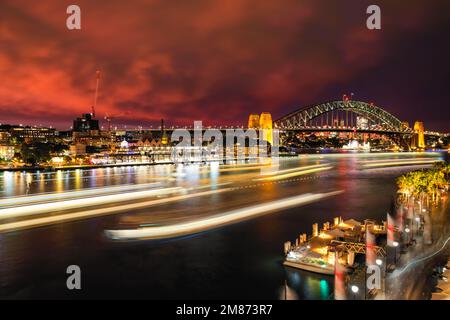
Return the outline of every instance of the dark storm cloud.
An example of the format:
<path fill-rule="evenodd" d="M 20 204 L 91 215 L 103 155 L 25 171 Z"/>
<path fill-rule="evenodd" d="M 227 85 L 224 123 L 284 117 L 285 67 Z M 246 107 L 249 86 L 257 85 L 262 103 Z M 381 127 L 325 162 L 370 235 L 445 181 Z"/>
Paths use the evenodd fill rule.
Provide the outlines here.
<path fill-rule="evenodd" d="M 65 28 L 66 8 L 73 1 L 49 1 L 3 0 L 0 4 L 0 74 L 3 80 L 0 86 L 0 121 L 36 124 L 43 123 L 68 127 L 75 116 L 91 109 L 95 69 L 102 69 L 101 93 L 99 98 L 98 113 L 101 117 L 106 113 L 115 118 L 116 123 L 143 125 L 155 124 L 161 117 L 174 124 L 186 124 L 198 119 L 213 124 L 244 124 L 249 112 L 270 111 L 277 117 L 300 106 L 338 98 L 345 92 L 354 91 L 357 98 L 374 101 L 405 120 L 423 119 L 428 128 L 448 130 L 448 91 L 445 87 L 449 69 L 447 40 L 449 24 L 446 18 L 450 8 L 448 1 L 376 1 L 382 8 L 383 31 L 368 31 L 365 27 L 367 1 L 295 0 L 269 1 L 244 0 L 208 1 L 132 0 L 91 1 L 83 0 L 75 1 L 82 9 L 82 31 L 69 31 Z"/>

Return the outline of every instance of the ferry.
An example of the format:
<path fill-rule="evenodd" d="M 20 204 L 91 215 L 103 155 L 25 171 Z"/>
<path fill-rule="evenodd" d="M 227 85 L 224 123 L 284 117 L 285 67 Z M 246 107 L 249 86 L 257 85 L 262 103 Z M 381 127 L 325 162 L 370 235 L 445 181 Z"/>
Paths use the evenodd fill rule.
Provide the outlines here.
<path fill-rule="evenodd" d="M 285 242 L 284 246 L 285 258 L 283 265 L 311 272 L 327 275 L 334 275 L 336 258 L 343 265 L 347 267 L 353 267 L 355 260 L 355 252 L 342 252 L 341 247 L 347 244 L 364 248 L 366 247 L 365 238 L 366 228 L 368 228 L 374 236 L 386 234 L 386 225 L 376 225 L 372 220 L 367 220 L 362 223 L 352 219 L 343 221 L 341 217 L 334 218 L 334 224 L 331 226 L 329 222 L 324 223 L 323 228 L 319 233 L 318 223 L 313 224 L 313 236 L 307 240 L 306 234 L 300 235 L 294 245 L 289 241 Z"/>

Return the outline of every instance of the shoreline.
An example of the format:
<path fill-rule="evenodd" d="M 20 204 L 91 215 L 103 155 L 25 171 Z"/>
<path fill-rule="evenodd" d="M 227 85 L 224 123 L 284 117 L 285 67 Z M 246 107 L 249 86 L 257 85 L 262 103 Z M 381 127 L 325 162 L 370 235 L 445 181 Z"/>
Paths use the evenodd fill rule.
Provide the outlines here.
<path fill-rule="evenodd" d="M 163 165 L 183 163 L 187 163 L 191 164 L 196 163 L 230 161 L 236 161 L 240 160 L 245 161 L 254 160 L 258 158 L 249 159 L 249 158 L 239 159 L 236 158 L 232 159 L 222 159 L 203 161 L 194 161 L 176 162 L 172 161 L 154 162 L 144 162 L 128 163 L 112 164 L 84 165 L 62 166 L 49 166 L 27 167 L 13 167 L 15 168 L 0 167 L 0 173 L 5 172 L 36 172 L 41 171 L 48 172 L 52 172 L 60 170 L 64 171 L 68 170 L 87 169 L 110 168 L 119 167 L 142 166 Z M 311 156 L 322 156 L 327 155 L 344 156 L 358 154 L 366 156 L 374 155 L 393 154 L 399 153 L 404 154 L 443 154 L 447 153 L 446 150 L 429 150 L 420 152 L 414 151 L 401 152 L 397 151 L 383 152 L 370 152 L 352 151 L 346 150 L 342 152 L 320 152 L 321 150 L 315 150 L 319 152 L 303 153 L 298 153 L 294 155 L 286 154 L 281 155 L 280 158 L 303 157 L 310 155 Z"/>
<path fill-rule="evenodd" d="M 171 162 L 159 162 L 155 163 L 149 162 L 129 163 L 101 165 L 77 165 L 73 166 L 55 167 L 51 166 L 45 167 L 32 167 L 10 168 L 0 168 L 0 172 L 9 172 L 7 171 L 16 172 L 24 171 L 31 172 L 35 172 L 40 171 L 51 172 L 60 170 L 64 171 L 66 170 L 89 169 L 105 168 L 116 167 L 142 166 L 155 165 L 161 165 L 172 164 L 175 162 Z"/>

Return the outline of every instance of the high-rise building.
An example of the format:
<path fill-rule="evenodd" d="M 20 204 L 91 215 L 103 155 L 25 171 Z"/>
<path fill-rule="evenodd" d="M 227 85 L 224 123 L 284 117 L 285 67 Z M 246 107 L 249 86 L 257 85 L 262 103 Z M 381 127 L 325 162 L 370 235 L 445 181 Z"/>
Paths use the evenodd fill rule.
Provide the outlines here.
<path fill-rule="evenodd" d="M 95 119 L 94 119 L 92 114 L 86 113 L 88 114 L 83 114 L 81 118 L 78 118 L 74 120 L 73 125 L 73 130 L 74 132 L 78 132 L 89 133 L 93 131 L 99 131 L 99 121 Z"/>
<path fill-rule="evenodd" d="M 92 114 L 83 114 L 81 118 L 75 119 L 73 123 L 72 137 L 74 143 L 81 143 L 87 146 L 98 146 L 96 147 L 111 145 L 112 141 L 111 131 L 100 131 L 99 120 L 95 119 Z"/>

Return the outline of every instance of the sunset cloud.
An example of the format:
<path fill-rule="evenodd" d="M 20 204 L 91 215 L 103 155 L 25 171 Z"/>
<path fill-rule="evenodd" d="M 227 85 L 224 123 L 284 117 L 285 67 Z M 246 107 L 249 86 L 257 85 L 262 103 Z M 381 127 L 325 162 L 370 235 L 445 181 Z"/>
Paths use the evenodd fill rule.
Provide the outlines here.
<path fill-rule="evenodd" d="M 406 5 L 391 1 L 377 1 L 382 10 L 382 31 L 368 31 L 365 26 L 367 1 L 284 0 L 280 1 L 233 0 L 220 1 L 122 0 L 99 1 L 76 0 L 82 11 L 82 30 L 68 31 L 65 25 L 66 7 L 74 1 L 49 1 L 2 0 L 0 4 L 0 122 L 53 125 L 63 129 L 70 127 L 72 119 L 84 112 L 89 112 L 92 104 L 96 69 L 103 71 L 97 113 L 100 118 L 107 113 L 115 118 L 115 124 L 150 126 L 163 118 L 170 124 L 190 124 L 195 120 L 203 120 L 205 124 L 244 124 L 249 112 L 271 111 L 275 118 L 304 105 L 340 98 L 343 92 L 354 92 L 358 99 L 374 101 L 404 120 L 423 119 L 428 128 L 448 130 L 449 107 L 440 109 L 440 114 L 430 112 L 430 107 L 425 105 L 448 106 L 449 90 L 437 90 L 447 80 L 449 47 L 447 43 L 449 24 L 443 12 L 450 12 L 448 1 L 411 1 Z"/>

